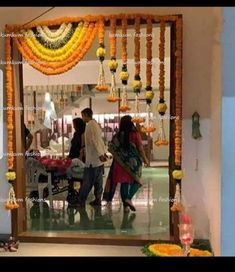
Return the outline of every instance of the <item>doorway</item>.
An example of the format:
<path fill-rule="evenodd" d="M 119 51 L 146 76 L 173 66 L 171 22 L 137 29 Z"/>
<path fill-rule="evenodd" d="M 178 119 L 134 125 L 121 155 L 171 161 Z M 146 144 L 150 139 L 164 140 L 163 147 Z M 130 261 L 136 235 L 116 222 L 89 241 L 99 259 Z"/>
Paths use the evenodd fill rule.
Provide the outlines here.
<path fill-rule="evenodd" d="M 32 237 L 43 237 L 47 242 L 49 236 L 54 237 L 54 241 L 65 240 L 72 240 L 75 236 L 79 239 L 90 241 L 93 239 L 100 239 L 109 233 L 106 243 L 129 243 L 126 241 L 132 241 L 132 243 L 146 243 L 147 240 L 153 240 L 158 239 L 169 240 L 175 235 L 174 231 L 172 218 L 168 199 L 173 198 L 175 190 L 171 174 L 173 168 L 174 170 L 174 133 L 175 125 L 174 120 L 168 118 L 167 134 L 169 137 L 170 146 L 165 147 L 166 152 L 161 150 L 163 159 L 158 160 L 164 165 L 157 164 L 153 169 L 146 169 L 145 175 L 149 175 L 149 180 L 152 180 L 152 185 L 161 175 L 161 183 L 156 184 L 158 190 L 151 188 L 151 181 L 146 183 L 136 198 L 138 203 L 139 209 L 146 218 L 140 216 L 138 221 L 138 214 L 125 218 L 120 211 L 120 199 L 117 193 L 115 200 L 118 204 L 113 208 L 111 213 L 106 210 L 93 211 L 88 209 L 85 215 L 78 211 L 74 210 L 68 211 L 64 199 L 54 199 L 55 205 L 59 211 L 51 214 L 50 205 L 47 213 L 45 212 L 46 219 L 40 216 L 40 208 L 36 207 L 32 214 L 35 218 L 34 223 L 28 222 L 30 217 L 30 208 L 25 204 L 22 218 L 17 210 L 13 216 L 14 224 L 13 231 L 26 240 L 34 239 Z M 169 22 L 168 28 L 169 36 L 169 61 L 168 71 L 169 81 L 169 117 L 175 114 L 175 63 L 176 61 L 174 52 L 176 44 L 175 22 Z M 20 94 L 16 99 L 16 104 L 25 103 L 23 95 L 28 89 L 33 94 L 29 94 L 31 101 L 35 102 L 35 95 L 43 97 L 40 93 L 39 86 L 56 86 L 57 89 L 64 85 L 71 86 L 66 88 L 72 91 L 75 84 L 54 84 L 52 79 L 48 78 L 41 84 L 28 84 L 27 79 L 28 68 L 21 67 L 19 74 L 19 85 L 21 85 L 21 90 Z M 20 161 L 17 157 L 17 177 L 20 170 L 22 178 L 21 185 L 25 189 L 19 189 L 18 182 L 16 186 L 16 192 L 23 197 L 27 196 L 25 173 L 23 159 Z M 83 103 L 91 104 L 97 118 L 100 118 L 102 114 L 112 114 L 105 112 L 100 113 L 96 108 L 98 104 L 96 98 L 102 94 L 95 93 L 94 96 L 86 93 L 87 99 L 83 99 Z M 151 148 L 149 138 L 148 139 L 148 147 L 149 157 L 153 158 L 152 162 L 158 162 L 156 159 L 160 153 L 156 147 Z M 22 117 L 16 115 L 16 120 L 21 120 L 18 124 L 18 129 L 24 122 L 33 127 L 34 123 Z M 64 123 L 66 121 L 66 133 L 73 133 L 68 126 L 71 118 L 67 118 L 64 112 L 62 118 Z M 157 218 L 153 219 L 150 217 L 154 212 L 154 205 L 158 207 Z M 81 87 L 92 85 L 88 82 L 78 83 Z M 160 193 L 162 189 L 163 195 L 154 195 L 154 191 Z M 29 224 L 36 226 L 36 229 L 30 229 Z M 114 111 L 111 119 L 116 121 Z M 148 223 L 145 226 L 141 225 L 144 220 Z M 87 54 L 87 59 L 83 60 L 92 62 Z M 36 106 L 39 102 L 41 100 L 36 98 Z M 59 95 L 55 90 L 54 95 Z M 133 232 L 133 224 L 136 228 Z M 20 145 L 15 148 L 21 149 Z M 97 43 L 93 42 L 96 48 Z M 154 138 L 154 135 L 147 135 Z M 99 228 L 100 233 L 96 234 Z M 157 92 L 157 86 L 154 90 Z M 103 117 L 105 123 L 106 118 Z M 107 128 L 107 124 L 103 127 Z M 123 228 L 125 224 L 128 226 Z M 106 110 L 108 108 L 103 106 Z M 82 106 L 80 105 L 79 111 Z"/>

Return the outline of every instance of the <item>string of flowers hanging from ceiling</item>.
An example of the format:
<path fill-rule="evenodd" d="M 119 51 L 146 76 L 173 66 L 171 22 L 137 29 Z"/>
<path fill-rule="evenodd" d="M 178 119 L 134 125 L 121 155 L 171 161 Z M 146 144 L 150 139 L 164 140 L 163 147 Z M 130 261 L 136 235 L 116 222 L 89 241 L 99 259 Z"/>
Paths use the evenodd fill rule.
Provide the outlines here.
<path fill-rule="evenodd" d="M 147 18 L 146 33 L 146 83 L 146 91 L 145 96 L 147 105 L 146 109 L 147 113 L 146 123 L 144 127 L 142 129 L 143 132 L 147 133 L 151 133 L 155 131 L 156 129 L 154 126 L 153 118 L 152 114 L 152 110 L 151 106 L 154 95 L 154 93 L 152 89 L 152 21 L 151 17 Z"/>
<path fill-rule="evenodd" d="M 108 86 L 106 84 L 104 71 L 103 62 L 104 61 L 106 52 L 104 44 L 104 37 L 105 33 L 104 24 L 104 20 L 102 17 L 99 21 L 98 35 L 99 41 L 99 47 L 96 52 L 96 56 L 97 56 L 100 62 L 99 73 L 98 82 L 96 86 L 96 90 L 101 91 L 106 91 L 108 90 Z"/>
<path fill-rule="evenodd" d="M 167 142 L 166 137 L 164 123 L 164 116 L 167 109 L 167 106 L 164 99 L 165 83 L 165 22 L 161 20 L 160 25 L 160 34 L 159 55 L 159 62 L 160 60 L 159 69 L 159 97 L 159 102 L 157 106 L 157 110 L 159 114 L 160 118 L 160 124 L 158 132 L 157 140 L 155 142 L 156 146 L 167 145 L 168 145 L 168 140 Z"/>
<path fill-rule="evenodd" d="M 111 17 L 110 22 L 110 60 L 108 64 L 111 74 L 111 83 L 109 96 L 107 97 L 107 101 L 110 102 L 115 102 L 119 101 L 119 98 L 117 94 L 116 78 L 115 74 L 118 67 L 118 63 L 116 59 L 116 18 Z"/>
<path fill-rule="evenodd" d="M 119 107 L 120 112 L 126 112 L 130 110 L 131 109 L 128 104 L 127 86 L 129 77 L 129 74 L 127 70 L 127 19 L 125 15 L 122 19 L 122 35 L 121 39 L 122 47 L 121 46 L 122 54 L 122 70 L 119 75 L 120 79 L 122 82 L 122 93 L 121 104 L 120 109 Z"/>
<path fill-rule="evenodd" d="M 101 16 L 67 17 L 54 20 L 39 22 L 35 22 L 25 25 L 6 25 L 6 33 L 14 33 L 13 37 L 7 36 L 5 42 L 6 62 L 7 60 L 6 71 L 7 117 L 8 149 L 8 171 L 6 174 L 6 178 L 11 184 L 16 178 L 15 168 L 14 145 L 16 134 L 14 126 L 14 89 L 13 78 L 14 74 L 11 62 L 12 58 L 12 50 L 11 39 L 12 39 L 25 60 L 34 68 L 46 75 L 55 75 L 64 73 L 70 70 L 82 60 L 92 45 L 97 35 L 99 39 L 99 46 L 96 52 L 98 58 L 100 62 L 100 70 L 97 88 L 100 91 L 110 91 L 107 100 L 111 102 L 119 101 L 117 90 L 115 75 L 118 67 L 117 54 L 116 55 L 117 45 L 116 35 L 117 29 L 117 21 L 121 21 L 121 43 L 122 65 L 119 77 L 122 84 L 122 95 L 120 111 L 125 112 L 131 110 L 128 104 L 127 91 L 127 87 L 129 76 L 127 62 L 127 32 L 128 20 L 134 20 L 134 28 L 135 32 L 134 41 L 134 50 L 135 72 L 134 79 L 132 86 L 135 93 L 135 115 L 132 121 L 139 123 L 145 121 L 140 117 L 139 102 L 139 98 L 142 86 L 140 71 L 140 27 L 143 20 L 147 23 L 146 28 L 146 80 L 145 84 L 146 88 L 145 97 L 147 104 L 147 119 L 143 130 L 148 133 L 155 131 L 152 115 L 152 110 L 151 106 L 154 95 L 152 88 L 152 39 L 153 23 L 160 22 L 160 35 L 159 56 L 160 62 L 159 85 L 160 95 L 157 110 L 162 117 L 165 113 L 167 108 L 164 98 L 165 82 L 164 76 L 165 72 L 164 60 L 165 28 L 165 22 L 176 22 L 176 62 L 175 83 L 176 107 L 175 134 L 174 147 L 175 171 L 181 171 L 181 172 L 174 172 L 173 176 L 179 186 L 182 175 L 181 165 L 181 154 L 182 114 L 181 110 L 182 88 L 181 60 L 182 54 L 182 20 L 177 16 L 163 16 L 140 14 L 118 14 L 116 15 Z M 108 64 L 111 74 L 111 87 L 108 86 L 105 81 L 103 64 L 106 52 L 104 43 L 105 27 L 106 22 L 110 23 L 109 27 L 110 33 L 109 44 L 110 42 L 110 60 Z M 10 209 L 19 207 L 15 200 L 13 186 L 9 192 L 9 200 L 6 207 Z M 162 121 L 162 138 L 156 139 L 167 141 L 164 136 L 164 124 Z M 180 192 L 178 186 L 176 192 Z M 173 210 L 177 210 L 174 205 Z"/>
<path fill-rule="evenodd" d="M 182 64 L 182 18 L 179 18 L 176 22 L 176 53 L 175 51 L 176 60 L 175 67 L 176 65 L 175 76 L 176 81 L 175 84 L 175 125 L 174 150 L 175 168 L 172 172 L 173 179 L 175 180 L 175 193 L 174 202 L 171 208 L 171 211 L 176 212 L 181 212 L 184 208 L 181 202 L 181 189 L 180 191 L 181 184 L 181 180 L 183 177 L 183 172 L 181 168 L 181 164 L 182 148 L 181 146 L 182 142 L 182 68 L 181 70 Z"/>
<path fill-rule="evenodd" d="M 133 122 L 139 124 L 144 122 L 144 118 L 141 118 L 140 113 L 140 108 L 139 110 L 140 105 L 139 100 L 139 95 L 141 91 L 142 85 L 140 74 L 140 28 L 140 17 L 136 17 L 135 19 L 135 23 L 134 27 L 135 31 L 134 42 L 134 57 L 135 69 L 135 73 L 134 80 L 132 84 L 135 95 L 135 103 L 134 116 L 132 119 Z"/>

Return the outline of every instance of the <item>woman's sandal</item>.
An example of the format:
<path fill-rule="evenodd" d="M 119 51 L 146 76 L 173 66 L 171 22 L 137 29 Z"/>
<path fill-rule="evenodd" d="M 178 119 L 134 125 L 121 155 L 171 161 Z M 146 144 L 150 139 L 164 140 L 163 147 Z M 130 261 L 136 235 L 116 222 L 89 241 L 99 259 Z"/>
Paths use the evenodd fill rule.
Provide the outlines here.
<path fill-rule="evenodd" d="M 131 200 L 127 199 L 126 198 L 125 203 L 130 207 L 131 211 L 136 211 L 136 209 L 132 203 Z"/>

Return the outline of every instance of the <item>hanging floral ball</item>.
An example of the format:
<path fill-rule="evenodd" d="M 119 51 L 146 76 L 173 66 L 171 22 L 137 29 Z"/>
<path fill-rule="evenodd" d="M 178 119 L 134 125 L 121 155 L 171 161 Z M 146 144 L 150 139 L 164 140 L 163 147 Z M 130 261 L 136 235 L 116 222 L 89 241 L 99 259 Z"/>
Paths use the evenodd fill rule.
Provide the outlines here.
<path fill-rule="evenodd" d="M 164 103 L 158 103 L 157 107 L 157 111 L 158 111 L 160 115 L 164 115 L 167 109 L 167 105 Z"/>
<path fill-rule="evenodd" d="M 106 51 L 103 44 L 100 44 L 100 45 L 96 52 L 96 56 L 101 60 L 99 61 L 103 61 L 106 53 Z"/>
<path fill-rule="evenodd" d="M 146 91 L 145 96 L 146 100 L 148 100 L 152 101 L 152 100 L 154 96 L 154 95 L 153 91 Z"/>
<path fill-rule="evenodd" d="M 152 102 L 153 96 L 154 98 L 154 92 L 153 94 L 152 87 L 151 86 L 147 86 L 146 89 L 145 97 L 146 101 L 147 104 L 151 104 Z"/>
<path fill-rule="evenodd" d="M 5 177 L 6 175 L 6 179 L 11 181 L 16 179 L 16 173 L 13 171 L 8 171 L 7 173 L 6 171 Z"/>
<path fill-rule="evenodd" d="M 142 83 L 139 75 L 135 75 L 134 81 L 132 82 L 132 86 L 134 90 L 135 93 L 140 93 L 142 87 Z"/>
<path fill-rule="evenodd" d="M 129 73 L 127 71 L 127 65 L 125 64 L 123 64 L 121 74 L 120 72 L 119 76 L 122 81 L 122 84 L 127 85 L 127 82 L 129 77 Z"/>
<path fill-rule="evenodd" d="M 119 75 L 120 79 L 123 81 L 127 81 L 129 77 L 129 73 L 126 71 L 121 71 Z"/>
<path fill-rule="evenodd" d="M 183 177 L 183 171 L 181 170 L 174 170 L 172 173 L 173 178 L 177 180 L 181 180 Z"/>
<path fill-rule="evenodd" d="M 116 72 L 117 66 L 118 68 L 118 63 L 115 58 L 113 58 L 109 61 L 108 65 L 111 72 Z"/>

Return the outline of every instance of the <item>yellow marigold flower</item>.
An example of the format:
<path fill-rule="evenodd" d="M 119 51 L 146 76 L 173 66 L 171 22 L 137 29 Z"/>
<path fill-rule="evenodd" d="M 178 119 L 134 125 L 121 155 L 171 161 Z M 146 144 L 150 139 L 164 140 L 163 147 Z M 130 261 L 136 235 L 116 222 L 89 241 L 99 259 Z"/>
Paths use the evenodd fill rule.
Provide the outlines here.
<path fill-rule="evenodd" d="M 154 244 L 149 246 L 149 250 L 155 254 L 155 255 L 160 256 L 180 256 L 182 251 L 182 248 L 180 246 L 173 244 Z"/>
<path fill-rule="evenodd" d="M 16 173 L 14 172 L 10 172 L 10 171 L 5 174 L 6 175 L 6 179 L 9 180 L 15 180 L 16 178 Z"/>
<path fill-rule="evenodd" d="M 154 95 L 153 91 L 146 91 L 145 96 L 146 99 L 152 100 L 154 96 Z"/>
<path fill-rule="evenodd" d="M 96 52 L 96 56 L 99 57 L 97 58 L 104 57 L 106 53 L 106 50 L 104 48 L 100 47 L 99 47 Z"/>
<path fill-rule="evenodd" d="M 160 113 L 165 113 L 167 109 L 167 105 L 164 103 L 158 103 L 157 107 L 157 111 Z"/>
<path fill-rule="evenodd" d="M 174 179 L 181 180 L 183 177 L 183 171 L 181 170 L 174 170 L 172 173 Z"/>
<path fill-rule="evenodd" d="M 129 73 L 127 71 L 124 71 L 120 72 L 119 76 L 122 81 L 127 81 L 129 77 Z"/>
<path fill-rule="evenodd" d="M 110 70 L 116 70 L 118 66 L 118 62 L 115 60 L 110 60 L 108 64 Z"/>
<path fill-rule="evenodd" d="M 141 89 L 142 86 L 142 82 L 138 80 L 134 80 L 132 83 L 133 89 L 137 90 L 135 89 Z"/>
<path fill-rule="evenodd" d="M 209 256 L 213 256 L 213 254 L 207 250 L 201 250 L 193 248 L 191 248 L 190 251 L 190 256 L 205 256 L 205 257 Z"/>

